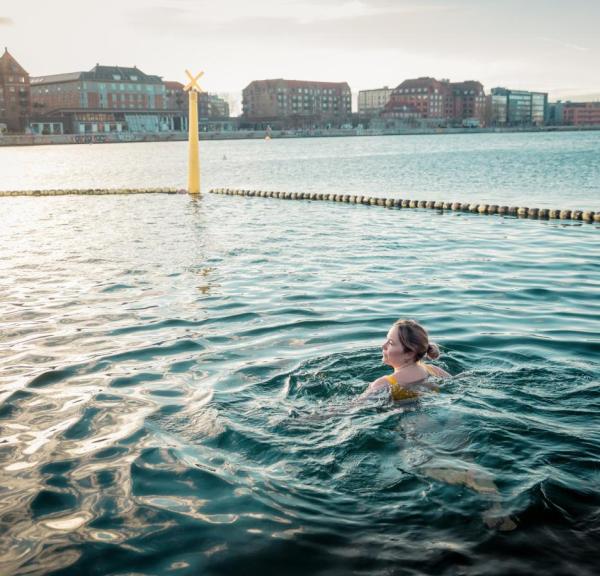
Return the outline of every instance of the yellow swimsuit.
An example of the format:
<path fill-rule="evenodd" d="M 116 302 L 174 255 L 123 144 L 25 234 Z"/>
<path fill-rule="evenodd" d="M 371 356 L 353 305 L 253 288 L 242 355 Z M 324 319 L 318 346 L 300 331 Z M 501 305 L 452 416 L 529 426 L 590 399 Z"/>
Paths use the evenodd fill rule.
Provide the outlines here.
<path fill-rule="evenodd" d="M 418 398 L 420 394 L 413 390 L 409 390 L 400 385 L 394 375 L 385 376 L 385 378 L 390 384 L 390 390 L 391 396 L 393 401 L 409 400 Z M 430 375 L 436 376 L 436 374 L 432 367 L 426 364 L 420 364 L 428 373 Z"/>

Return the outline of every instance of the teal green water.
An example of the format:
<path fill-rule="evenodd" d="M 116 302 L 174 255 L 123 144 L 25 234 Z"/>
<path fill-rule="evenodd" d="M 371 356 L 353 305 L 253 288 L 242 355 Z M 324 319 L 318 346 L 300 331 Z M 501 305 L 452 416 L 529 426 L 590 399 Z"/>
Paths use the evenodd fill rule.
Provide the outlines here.
<path fill-rule="evenodd" d="M 185 196 L 0 198 L 0 334 L 0 520 L 1 574 L 532 574 L 594 574 L 598 565 L 599 455 L 600 252 L 596 225 L 377 208 L 357 205 L 207 195 L 195 202 Z M 443 349 L 439 364 L 455 375 L 438 395 L 428 397 L 412 409 L 382 402 L 356 406 L 350 402 L 375 378 L 385 373 L 379 348 L 390 324 L 401 316 L 420 320 Z M 492 526 L 503 518 L 515 526 L 508 532 Z"/>
<path fill-rule="evenodd" d="M 294 192 L 323 192 L 493 204 L 600 211 L 600 130 L 585 132 L 543 133 L 511 133 L 286 139 L 200 142 L 203 188 L 245 188 Z M 53 146 L 11 148 L 0 148 L 0 190 L 17 189 L 140 187 L 174 186 L 187 188 L 187 142 L 168 142 L 164 143 Z"/>

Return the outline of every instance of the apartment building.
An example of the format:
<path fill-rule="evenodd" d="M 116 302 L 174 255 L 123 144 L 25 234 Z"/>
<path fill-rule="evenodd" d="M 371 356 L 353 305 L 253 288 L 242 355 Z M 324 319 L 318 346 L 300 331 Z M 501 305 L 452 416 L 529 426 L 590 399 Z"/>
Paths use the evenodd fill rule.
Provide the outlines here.
<path fill-rule="evenodd" d="M 388 119 L 418 119 L 434 124 L 447 123 L 469 125 L 479 125 L 483 123 L 485 108 L 485 94 L 483 86 L 480 82 L 472 80 L 452 83 L 448 79 L 439 80 L 429 77 L 422 77 L 405 80 L 394 89 L 381 115 Z"/>
<path fill-rule="evenodd" d="M 35 77 L 31 79 L 32 106 L 41 119 L 51 119 L 62 123 L 66 133 L 126 132 L 156 132 L 180 129 L 184 125 L 182 108 L 169 108 L 173 101 L 167 99 L 167 88 L 159 76 L 146 74 L 136 67 L 106 66 L 98 64 L 89 71 Z"/>
<path fill-rule="evenodd" d="M 5 131 L 18 133 L 26 131 L 31 113 L 30 75 L 26 71 L 9 52 L 6 47 L 0 59 L 0 132 Z"/>
<path fill-rule="evenodd" d="M 564 125 L 583 126 L 600 125 L 600 102 L 565 102 L 562 109 L 562 121 Z"/>
<path fill-rule="evenodd" d="M 382 88 L 365 90 L 358 91 L 358 114 L 361 116 L 375 116 L 382 112 L 384 108 L 389 101 L 393 90 L 386 86 Z"/>
<path fill-rule="evenodd" d="M 252 81 L 243 91 L 243 119 L 246 123 L 260 125 L 269 125 L 273 128 L 293 128 L 336 127 L 346 122 L 351 117 L 351 91 L 347 82 L 325 82 L 276 79 Z"/>

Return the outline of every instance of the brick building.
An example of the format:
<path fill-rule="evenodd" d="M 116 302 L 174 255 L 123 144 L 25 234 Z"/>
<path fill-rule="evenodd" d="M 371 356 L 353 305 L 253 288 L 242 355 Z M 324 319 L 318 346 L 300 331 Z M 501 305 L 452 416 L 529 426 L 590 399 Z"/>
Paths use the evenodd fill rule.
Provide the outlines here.
<path fill-rule="evenodd" d="M 253 81 L 243 90 L 243 120 L 246 124 L 264 128 L 268 125 L 275 129 L 298 128 L 339 127 L 350 119 L 352 110 L 350 86 L 345 82 L 321 82 L 276 79 Z"/>
<path fill-rule="evenodd" d="M 206 92 L 200 92 L 198 96 L 198 115 L 200 119 L 217 118 L 229 118 L 229 104 L 222 98 L 215 94 L 211 94 Z M 165 81 L 167 108 L 174 110 L 180 110 L 186 113 L 188 112 L 188 95 L 184 89 L 184 85 L 179 82 L 171 81 Z"/>
<path fill-rule="evenodd" d="M 209 106 L 209 117 L 214 118 L 226 118 L 230 116 L 229 104 L 222 98 L 215 94 L 208 94 Z"/>
<path fill-rule="evenodd" d="M 198 97 L 199 118 L 225 118 L 229 117 L 229 104 L 222 98 L 217 95 L 205 92 L 201 92 Z M 167 109 L 188 112 L 188 95 L 184 90 L 184 84 L 174 81 L 165 81 L 165 96 L 167 104 Z"/>
<path fill-rule="evenodd" d="M 185 112 L 188 110 L 188 95 L 184 90 L 184 86 L 182 83 L 175 81 L 164 81 L 166 107 L 170 110 L 179 110 Z"/>
<path fill-rule="evenodd" d="M 361 116 L 371 116 L 378 115 L 389 101 L 393 90 L 386 86 L 378 89 L 362 90 L 358 92 L 358 114 Z"/>
<path fill-rule="evenodd" d="M 159 76 L 147 75 L 136 67 L 102 66 L 98 64 L 89 72 L 77 72 L 31 78 L 32 106 L 40 122 L 61 122 L 68 133 L 122 132 L 155 132 L 185 129 L 184 114 L 180 108 L 168 108 L 172 102 L 167 99 L 167 88 Z"/>
<path fill-rule="evenodd" d="M 453 111 L 453 119 L 462 123 L 483 124 L 485 112 L 485 92 L 482 84 L 477 81 L 468 80 L 463 82 L 449 83 L 452 91 Z"/>
<path fill-rule="evenodd" d="M 214 131 L 232 130 L 235 123 L 231 122 L 229 116 L 229 105 L 225 100 L 214 94 L 210 94 L 206 92 L 200 92 L 198 95 L 198 110 L 199 128 L 203 131 Z M 187 120 L 189 103 L 188 95 L 185 91 L 182 83 L 174 81 L 165 81 L 165 96 L 168 110 L 179 110 Z"/>
<path fill-rule="evenodd" d="M 10 132 L 24 132 L 28 126 L 31 110 L 30 76 L 26 71 L 6 49 L 0 59 L 0 129 L 4 129 Z"/>
<path fill-rule="evenodd" d="M 443 124 L 478 125 L 483 123 L 485 110 L 485 94 L 482 83 L 475 81 L 468 81 L 451 83 L 447 80 L 439 80 L 429 77 L 404 80 L 393 92 L 381 115 L 384 119 L 418 119 L 427 123 L 436 124 Z"/>
<path fill-rule="evenodd" d="M 600 125 L 600 102 L 565 102 L 562 108 L 562 120 L 563 124 L 568 125 L 580 126 L 587 125 Z"/>

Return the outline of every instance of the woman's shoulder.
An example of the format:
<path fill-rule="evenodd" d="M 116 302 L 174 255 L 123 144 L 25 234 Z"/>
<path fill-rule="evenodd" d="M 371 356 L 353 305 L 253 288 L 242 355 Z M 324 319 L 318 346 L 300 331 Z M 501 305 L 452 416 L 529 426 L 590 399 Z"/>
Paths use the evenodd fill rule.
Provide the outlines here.
<path fill-rule="evenodd" d="M 450 374 L 443 369 L 437 366 L 429 364 L 421 363 L 421 366 L 426 370 L 428 374 L 435 377 L 442 378 L 450 377 Z"/>

